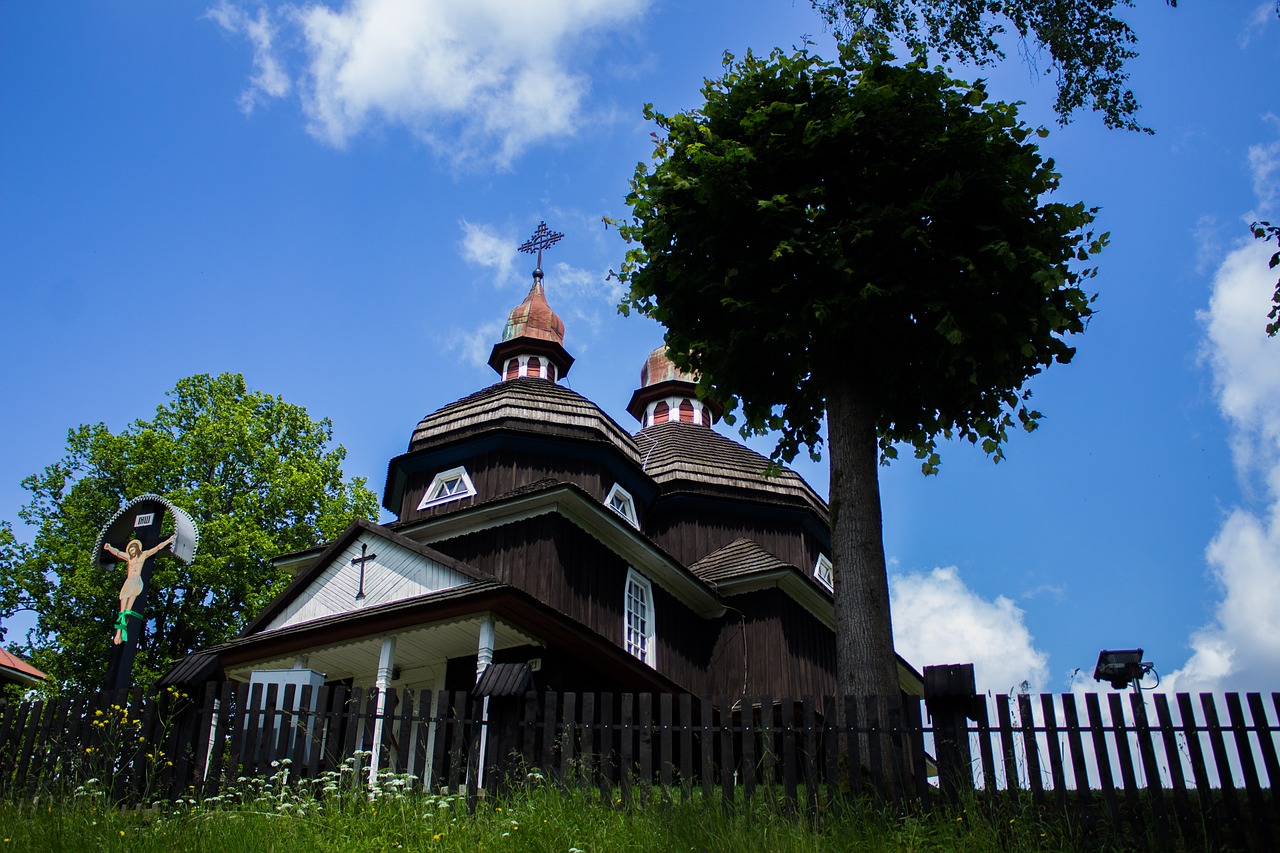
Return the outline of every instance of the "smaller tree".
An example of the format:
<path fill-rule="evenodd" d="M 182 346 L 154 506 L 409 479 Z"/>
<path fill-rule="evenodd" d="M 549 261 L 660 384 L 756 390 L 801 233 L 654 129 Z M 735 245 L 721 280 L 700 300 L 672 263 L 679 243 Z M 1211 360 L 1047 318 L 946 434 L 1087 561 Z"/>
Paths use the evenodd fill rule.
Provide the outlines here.
<path fill-rule="evenodd" d="M 184 509 L 199 526 L 200 548 L 190 566 L 164 554 L 156 558 L 146 615 L 146 627 L 134 667 L 135 680 L 145 685 L 189 652 L 230 639 L 288 580 L 269 566 L 270 558 L 336 537 L 355 517 L 376 518 L 376 498 L 360 478 L 344 483 L 341 466 L 346 450 L 330 446 L 332 431 L 329 420 L 313 421 L 304 408 L 248 388 L 240 374 L 200 375 L 180 380 L 150 421 L 138 420 L 115 435 L 103 424 L 83 425 L 69 431 L 66 456 L 22 481 L 31 498 L 19 513 L 37 531 L 32 545 L 21 549 L 13 572 L 0 579 L 0 617 L 24 607 L 39 614 L 31 645 L 31 660 L 58 684 L 97 689 L 105 669 L 124 571 L 110 572 L 91 565 L 92 549 L 101 528 L 126 500 L 148 492 L 161 495 Z"/>
<path fill-rule="evenodd" d="M 1010 29 L 1018 38 L 1028 64 L 1034 64 L 1041 49 L 1047 54 L 1045 73 L 1056 74 L 1057 96 L 1054 107 L 1064 124 L 1077 109 L 1088 107 L 1101 113 L 1107 127 L 1150 131 L 1135 120 L 1139 105 L 1128 84 L 1127 63 L 1136 57 L 1136 33 L 1116 11 L 1134 6 L 1132 0 L 812 0 L 823 17 L 855 45 L 900 37 L 914 51 L 931 49 L 944 59 L 988 65 L 1006 58 L 999 41 Z M 1176 0 L 1165 0 L 1168 6 L 1177 6 Z"/>
<path fill-rule="evenodd" d="M 1255 238 L 1267 241 L 1275 240 L 1280 246 L 1280 225 L 1274 224 L 1268 221 L 1254 221 L 1251 226 L 1251 230 Z M 1267 334 L 1273 337 L 1280 333 L 1280 282 L 1278 282 L 1272 301 L 1272 307 L 1268 315 L 1269 322 L 1266 327 Z M 1269 269 L 1275 269 L 1280 266 L 1280 251 L 1276 251 L 1269 260 Z"/>

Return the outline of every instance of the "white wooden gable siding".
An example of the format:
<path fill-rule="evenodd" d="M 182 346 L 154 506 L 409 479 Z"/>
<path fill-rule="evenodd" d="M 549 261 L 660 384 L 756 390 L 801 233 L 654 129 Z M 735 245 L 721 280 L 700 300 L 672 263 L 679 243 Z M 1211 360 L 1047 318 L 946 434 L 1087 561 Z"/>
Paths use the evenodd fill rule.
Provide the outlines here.
<path fill-rule="evenodd" d="M 357 539 L 339 555 L 279 614 L 262 631 L 269 631 L 339 614 L 356 611 L 461 585 L 472 579 L 434 561 L 382 538 L 366 535 Z M 360 567 L 351 560 L 360 556 L 362 543 L 368 546 L 368 554 L 377 556 L 365 562 L 364 598 L 357 601 L 356 596 L 359 589 Z"/>

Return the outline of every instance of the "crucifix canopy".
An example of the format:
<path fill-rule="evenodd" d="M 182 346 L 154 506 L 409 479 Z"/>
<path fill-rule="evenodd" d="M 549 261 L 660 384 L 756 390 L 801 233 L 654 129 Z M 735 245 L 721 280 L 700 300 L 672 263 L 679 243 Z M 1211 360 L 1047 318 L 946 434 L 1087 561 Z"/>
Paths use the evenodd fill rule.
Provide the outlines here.
<path fill-rule="evenodd" d="M 174 525 L 174 540 L 170 548 L 171 554 L 184 563 L 189 564 L 194 557 L 198 543 L 198 531 L 194 522 L 186 512 L 166 499 L 155 494 L 145 494 L 129 500 L 101 530 L 93 552 L 93 564 L 106 568 L 116 560 L 102 549 L 104 542 L 117 543 L 127 541 L 137 526 L 147 526 L 139 523 L 139 517 L 149 514 L 162 514 L 167 511 L 172 516 Z"/>

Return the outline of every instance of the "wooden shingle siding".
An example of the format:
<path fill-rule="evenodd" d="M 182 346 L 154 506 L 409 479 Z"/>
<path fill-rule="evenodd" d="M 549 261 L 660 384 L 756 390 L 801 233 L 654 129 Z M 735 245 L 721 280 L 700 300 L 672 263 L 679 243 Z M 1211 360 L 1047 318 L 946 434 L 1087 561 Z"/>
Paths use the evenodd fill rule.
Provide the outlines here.
<path fill-rule="evenodd" d="M 712 656 L 714 666 L 705 690 L 710 693 L 725 691 L 731 694 L 763 690 L 798 696 L 832 693 L 835 687 L 835 633 L 787 595 L 773 588 L 725 598 L 730 610 L 721 620 Z M 746 648 L 744 653 L 744 622 Z"/>
<path fill-rule="evenodd" d="M 440 504 L 418 511 L 418 505 L 437 472 L 425 471 L 410 476 L 401 505 L 400 520 L 406 522 L 448 513 L 501 496 L 537 481 L 550 478 L 577 485 L 602 502 L 615 481 L 600 463 L 568 454 L 552 454 L 512 449 L 481 453 L 466 459 L 465 467 L 477 492 L 474 497 Z"/>
<path fill-rule="evenodd" d="M 783 562 L 808 570 L 814 566 L 822 545 L 806 532 L 799 519 L 775 514 L 769 517 L 751 516 L 727 509 L 719 512 L 703 509 L 691 512 L 678 506 L 665 507 L 660 499 L 653 507 L 645 523 L 645 533 L 658 545 L 682 563 L 689 565 L 740 538 L 750 539 Z"/>
<path fill-rule="evenodd" d="M 769 463 L 765 457 L 713 431 L 679 423 L 660 423 L 644 428 L 635 437 L 635 444 L 643 457 L 644 471 L 666 491 L 673 488 L 730 496 L 740 495 L 779 504 L 801 506 L 811 509 L 825 526 L 827 522 L 827 506 L 799 475 L 785 467 L 775 476 L 766 476 Z"/>
<path fill-rule="evenodd" d="M 438 590 L 456 587 L 473 580 L 468 577 L 380 537 L 365 534 L 348 545 L 304 592 L 296 598 L 262 629 L 273 630 L 339 614 L 406 599 Z M 367 553 L 378 555 L 365 564 L 364 588 L 365 598 L 359 601 L 355 599 L 359 586 L 360 568 L 350 560 L 361 557 L 361 543 L 367 544 Z"/>
<path fill-rule="evenodd" d="M 627 564 L 607 547 L 568 520 L 558 516 L 541 516 L 431 544 L 434 549 L 494 574 L 497 579 L 518 588 L 622 647 L 623 643 L 623 607 Z M 700 617 L 656 583 L 653 585 L 657 671 L 692 690 L 705 680 L 716 626 Z"/>
<path fill-rule="evenodd" d="M 554 433 L 556 426 L 568 428 L 574 434 L 590 433 L 616 446 L 619 452 L 637 462 L 639 455 L 632 437 L 598 407 L 572 390 L 545 380 L 519 378 L 499 383 L 462 399 L 423 418 L 416 427 L 409 445 L 410 451 L 434 445 L 456 433 L 463 433 L 478 429 L 488 429 L 501 424 L 527 424 L 530 432 L 544 435 Z"/>

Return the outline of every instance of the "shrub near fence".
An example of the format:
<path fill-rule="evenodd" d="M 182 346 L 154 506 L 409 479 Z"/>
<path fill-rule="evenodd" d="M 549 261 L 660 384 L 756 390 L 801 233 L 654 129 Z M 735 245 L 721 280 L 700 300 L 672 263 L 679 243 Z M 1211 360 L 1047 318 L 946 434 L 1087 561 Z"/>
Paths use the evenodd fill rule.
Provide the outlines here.
<path fill-rule="evenodd" d="M 93 777 L 123 803 L 215 794 L 242 776 L 273 776 L 286 758 L 290 785 L 306 785 L 357 755 L 365 774 L 406 773 L 424 788 L 465 791 L 470 799 L 524 781 L 527 774 L 592 790 L 609 802 L 656 797 L 697 797 L 735 810 L 762 796 L 800 813 L 819 814 L 830 801 L 873 792 L 903 809 L 927 809 L 936 802 L 968 797 L 990 805 L 1014 799 L 1082 821 L 1110 821 L 1159 844 L 1178 834 L 1280 848 L 1280 804 L 1277 800 L 1280 694 L 1137 696 L 1082 694 L 1059 695 L 976 697 L 964 702 L 802 697 L 699 697 L 667 694 L 553 693 L 477 698 L 465 692 L 387 690 L 380 708 L 376 691 L 357 688 L 210 684 L 194 696 L 171 690 L 57 697 L 14 705 L 0 712 L 0 793 L 12 798 L 70 789 Z M 866 768 L 879 766 L 886 756 L 898 763 L 900 785 L 876 792 Z"/>

